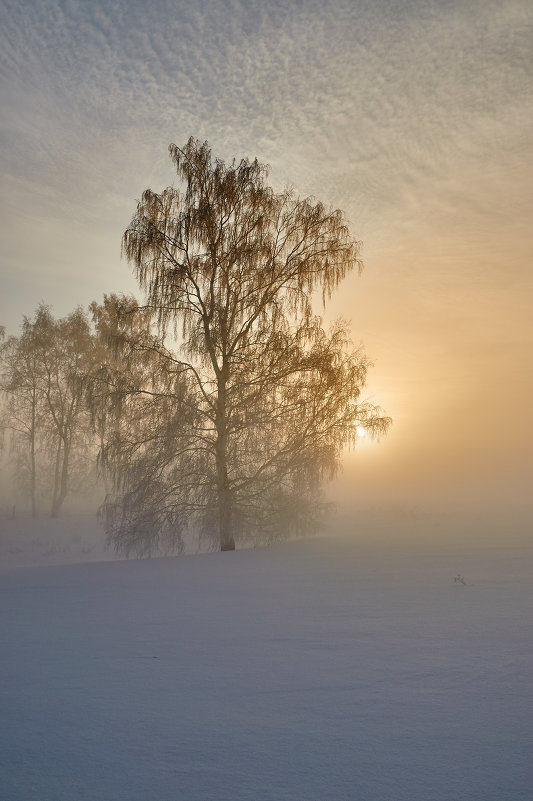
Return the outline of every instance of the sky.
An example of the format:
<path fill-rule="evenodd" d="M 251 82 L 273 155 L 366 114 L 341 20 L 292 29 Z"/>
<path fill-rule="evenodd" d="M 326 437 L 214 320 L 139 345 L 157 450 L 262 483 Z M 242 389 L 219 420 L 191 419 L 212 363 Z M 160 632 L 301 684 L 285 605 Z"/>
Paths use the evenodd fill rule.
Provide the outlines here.
<path fill-rule="evenodd" d="M 352 234 L 363 242 L 364 273 L 347 278 L 325 311 L 327 320 L 340 316 L 351 320 L 354 343 L 362 342 L 373 363 L 366 394 L 391 414 L 395 424 L 381 444 L 365 442 L 345 459 L 345 470 L 334 491 L 351 514 L 376 509 L 412 513 L 462 511 L 528 516 L 533 478 L 531 404 L 533 385 L 532 260 L 533 152 L 533 7 L 529 0 L 214 0 L 191 2 L 182 0 L 0 0 L 1 181 L 0 321 L 11 334 L 42 300 L 60 317 L 110 292 L 139 292 L 129 266 L 120 256 L 120 240 L 145 187 L 158 191 L 174 181 L 168 143 L 184 144 L 191 135 L 209 142 L 215 154 L 225 159 L 256 156 L 271 167 L 270 181 L 277 190 L 289 185 L 345 212 Z"/>

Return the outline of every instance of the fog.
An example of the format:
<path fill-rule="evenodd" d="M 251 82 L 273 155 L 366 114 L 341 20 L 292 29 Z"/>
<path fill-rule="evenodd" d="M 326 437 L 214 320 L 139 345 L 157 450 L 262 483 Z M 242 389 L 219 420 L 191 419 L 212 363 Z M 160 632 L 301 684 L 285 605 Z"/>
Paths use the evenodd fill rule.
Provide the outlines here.
<path fill-rule="evenodd" d="M 490 488 L 483 484 L 466 486 L 462 492 L 452 485 L 453 494 L 441 486 L 431 493 L 405 481 L 394 491 L 386 487 L 375 470 L 366 475 L 355 454 L 348 454 L 343 473 L 326 488 L 325 498 L 330 508 L 316 536 L 330 540 L 333 548 L 339 539 L 351 541 L 362 548 L 388 549 L 392 559 L 429 552 L 440 553 L 490 552 L 496 548 L 511 548 L 531 544 L 531 508 L 517 490 L 516 502 L 509 502 L 507 493 L 504 501 L 498 497 L 497 487 Z M 15 493 L 4 465 L 0 498 L 0 568 L 122 559 L 107 542 L 103 524 L 96 513 L 105 496 L 101 488 L 94 488 L 92 492 L 68 497 L 60 518 L 52 519 L 43 499 L 37 518 L 32 519 L 28 505 L 21 493 Z M 191 540 L 185 551 L 195 553 L 199 550 L 196 540 Z M 244 542 L 239 547 L 251 547 Z"/>

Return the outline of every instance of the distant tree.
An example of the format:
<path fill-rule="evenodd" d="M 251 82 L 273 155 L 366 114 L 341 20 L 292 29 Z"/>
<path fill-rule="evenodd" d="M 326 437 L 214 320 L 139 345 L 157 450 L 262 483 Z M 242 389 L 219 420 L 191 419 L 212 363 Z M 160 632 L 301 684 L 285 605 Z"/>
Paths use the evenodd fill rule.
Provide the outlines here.
<path fill-rule="evenodd" d="M 21 474 L 29 474 L 32 515 L 37 514 L 38 456 L 39 452 L 42 478 L 41 484 L 50 484 L 52 516 L 58 516 L 68 494 L 73 462 L 86 462 L 91 449 L 89 419 L 85 403 L 85 390 L 93 362 L 93 340 L 87 315 L 79 308 L 63 319 L 55 320 L 47 306 L 41 304 L 36 311 L 33 319 L 24 317 L 21 336 L 9 338 L 2 347 L 2 386 L 8 398 L 5 426 L 13 432 L 13 442 L 21 464 L 27 468 Z"/>
<path fill-rule="evenodd" d="M 169 147 L 181 184 L 159 193 L 146 189 L 123 239 L 123 251 L 133 265 L 159 333 L 147 336 L 130 353 L 150 366 L 144 377 L 140 371 L 129 390 L 122 388 L 134 425 L 126 425 L 107 452 L 114 465 L 116 496 L 107 503 L 109 532 L 118 549 L 140 552 L 154 550 L 174 533 L 196 528 L 215 535 L 221 550 L 233 550 L 238 537 L 274 539 L 311 528 L 320 507 L 322 482 L 339 469 L 342 448 L 356 440 L 356 425 L 363 425 L 370 434 L 384 433 L 390 421 L 377 408 L 359 400 L 369 363 L 363 354 L 350 345 L 346 324 L 336 323 L 328 333 L 312 309 L 313 293 L 320 292 L 324 303 L 348 272 L 359 265 L 358 244 L 351 238 L 340 210 L 331 211 L 312 199 L 299 199 L 289 190 L 276 194 L 265 182 L 267 169 L 256 160 L 226 163 L 212 157 L 210 147 L 191 138 L 183 148 Z"/>
<path fill-rule="evenodd" d="M 43 432 L 43 421 L 45 417 L 43 387 L 43 368 L 38 356 L 37 335 L 34 322 L 24 316 L 20 338 L 11 336 L 3 343 L 0 351 L 1 363 L 1 386 L 6 398 L 2 427 L 4 432 L 9 431 L 11 448 L 16 457 L 16 471 L 22 484 L 28 484 L 32 516 L 37 516 L 37 491 L 38 475 L 37 456 Z"/>
<path fill-rule="evenodd" d="M 83 309 L 79 308 L 64 318 L 56 321 L 47 310 L 42 309 L 38 319 L 38 328 L 40 348 L 38 352 L 44 371 L 44 392 L 50 438 L 55 450 L 54 477 L 51 512 L 52 516 L 58 516 L 69 491 L 70 469 L 77 450 L 86 446 L 89 428 L 85 400 L 85 390 L 88 378 L 93 368 L 93 341 L 88 318 Z"/>

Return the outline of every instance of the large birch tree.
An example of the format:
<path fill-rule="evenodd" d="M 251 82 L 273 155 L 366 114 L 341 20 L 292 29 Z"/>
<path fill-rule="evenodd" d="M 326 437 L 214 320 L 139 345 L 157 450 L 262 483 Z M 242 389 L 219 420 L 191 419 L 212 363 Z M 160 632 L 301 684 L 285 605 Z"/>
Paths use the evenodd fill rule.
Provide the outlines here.
<path fill-rule="evenodd" d="M 385 432 L 389 421 L 377 408 L 360 400 L 368 365 L 365 355 L 351 346 L 346 324 L 338 322 L 327 331 L 312 307 L 317 293 L 324 302 L 350 271 L 360 268 L 359 245 L 350 234 L 342 214 L 311 198 L 299 199 L 290 189 L 276 194 L 266 182 L 267 168 L 256 160 L 224 161 L 213 157 L 209 145 L 191 138 L 184 147 L 170 146 L 170 154 L 177 173 L 177 184 L 157 193 L 147 188 L 123 237 L 123 251 L 134 269 L 157 327 L 157 335 L 134 351 L 152 354 L 152 376 L 131 387 L 138 437 L 117 439 L 113 454 L 117 492 L 108 505 L 111 535 L 119 549 L 141 551 L 157 546 L 166 533 L 196 526 L 215 537 L 221 550 L 234 550 L 236 539 L 272 539 L 310 529 L 319 509 L 323 481 L 337 472 L 343 447 L 355 443 L 357 426 L 362 425 L 371 433 Z"/>

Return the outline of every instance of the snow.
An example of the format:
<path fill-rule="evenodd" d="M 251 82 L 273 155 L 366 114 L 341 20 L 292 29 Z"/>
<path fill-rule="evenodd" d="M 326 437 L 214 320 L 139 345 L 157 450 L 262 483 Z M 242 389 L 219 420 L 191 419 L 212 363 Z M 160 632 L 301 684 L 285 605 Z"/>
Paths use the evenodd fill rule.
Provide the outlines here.
<path fill-rule="evenodd" d="M 437 545 L 368 544 L 340 537 L 287 544 L 273 548 L 159 559 L 11 568 L 0 573 L 1 607 L 0 619 L 1 661 L 0 797 L 5 801 L 387 801 L 516 801 L 531 798 L 533 636 L 531 626 L 533 549 L 529 546 Z M 453 581 L 461 573 L 467 585 Z"/>
<path fill-rule="evenodd" d="M 59 518 L 39 517 L 33 519 L 27 515 L 20 515 L 11 520 L 0 514 L 0 566 L 9 567 L 109 560 L 115 558 L 113 552 L 108 549 L 104 531 L 94 512 L 90 514 L 74 514 Z"/>

